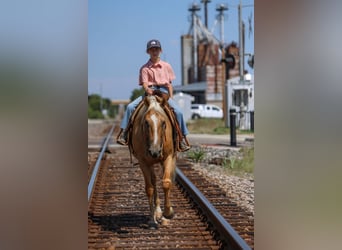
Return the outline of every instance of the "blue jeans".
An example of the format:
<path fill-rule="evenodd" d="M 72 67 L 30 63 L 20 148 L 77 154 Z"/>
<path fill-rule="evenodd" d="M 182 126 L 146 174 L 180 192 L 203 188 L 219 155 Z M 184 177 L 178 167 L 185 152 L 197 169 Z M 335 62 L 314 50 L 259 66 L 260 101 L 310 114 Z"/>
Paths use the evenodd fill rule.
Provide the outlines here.
<path fill-rule="evenodd" d="M 180 109 L 177 104 L 173 99 L 169 98 L 168 102 L 170 106 L 174 109 L 178 123 L 184 136 L 188 135 L 189 133 L 184 120 L 183 115 Z M 137 106 L 140 102 L 142 100 L 143 96 L 140 96 L 130 103 L 128 104 L 120 127 L 123 129 L 124 129 L 127 127 L 130 117 Z"/>

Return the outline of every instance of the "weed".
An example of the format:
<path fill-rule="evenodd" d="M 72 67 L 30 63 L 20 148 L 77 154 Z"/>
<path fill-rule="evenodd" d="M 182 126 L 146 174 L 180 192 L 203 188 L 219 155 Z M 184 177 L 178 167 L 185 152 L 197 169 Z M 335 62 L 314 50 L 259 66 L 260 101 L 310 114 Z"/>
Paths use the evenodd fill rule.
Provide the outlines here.
<path fill-rule="evenodd" d="M 205 155 L 205 150 L 201 147 L 197 148 L 193 150 L 190 150 L 187 155 L 188 157 L 189 158 L 197 163 L 198 162 L 202 161 L 204 159 Z"/>
<path fill-rule="evenodd" d="M 222 161 L 222 165 L 224 168 L 228 168 L 229 164 L 229 158 L 225 157 L 224 157 Z"/>
<path fill-rule="evenodd" d="M 254 169 L 254 148 L 246 147 L 240 149 L 239 154 L 240 155 L 235 155 L 227 156 L 222 159 L 222 163 L 221 166 L 226 170 L 231 173 L 235 175 L 239 175 L 245 173 L 253 173 Z"/>
<path fill-rule="evenodd" d="M 233 169 L 234 169 L 234 167 L 236 159 L 235 157 L 231 157 L 230 162 L 230 168 Z"/>
<path fill-rule="evenodd" d="M 253 173 L 254 169 L 254 147 L 244 147 L 240 149 L 240 151 L 241 157 L 231 160 L 231 169 L 235 169 L 239 171 L 249 173 Z"/>

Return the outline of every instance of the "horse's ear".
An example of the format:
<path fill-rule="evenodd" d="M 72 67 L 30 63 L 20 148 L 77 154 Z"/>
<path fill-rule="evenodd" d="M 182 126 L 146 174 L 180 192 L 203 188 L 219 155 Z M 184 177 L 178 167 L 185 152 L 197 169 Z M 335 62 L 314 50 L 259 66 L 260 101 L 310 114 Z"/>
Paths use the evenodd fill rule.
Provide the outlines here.
<path fill-rule="evenodd" d="M 160 95 L 155 95 L 156 98 L 158 103 L 163 107 L 165 106 L 167 100 L 166 100 L 162 94 L 163 93 L 159 91 Z"/>
<path fill-rule="evenodd" d="M 163 97 L 161 98 L 161 102 L 160 102 L 162 107 L 164 107 L 166 105 L 167 101 L 167 99 Z"/>
<path fill-rule="evenodd" d="M 155 90 L 154 94 L 156 98 L 158 103 L 162 106 L 165 106 L 166 102 L 168 101 L 169 95 L 160 91 L 161 90 Z"/>
<path fill-rule="evenodd" d="M 162 100 L 163 98 L 157 94 L 155 94 L 155 97 L 158 103 L 162 103 Z"/>

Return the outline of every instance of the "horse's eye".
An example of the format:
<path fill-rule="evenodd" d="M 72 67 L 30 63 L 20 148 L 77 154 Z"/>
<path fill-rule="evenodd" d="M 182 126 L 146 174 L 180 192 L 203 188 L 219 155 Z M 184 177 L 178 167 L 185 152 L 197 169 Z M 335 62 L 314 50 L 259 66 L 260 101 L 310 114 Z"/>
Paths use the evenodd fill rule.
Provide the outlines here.
<path fill-rule="evenodd" d="M 146 120 L 145 122 L 145 127 L 148 128 L 149 126 L 149 124 Z"/>
<path fill-rule="evenodd" d="M 166 129 L 166 122 L 164 120 L 162 123 L 162 128 L 165 129 Z"/>

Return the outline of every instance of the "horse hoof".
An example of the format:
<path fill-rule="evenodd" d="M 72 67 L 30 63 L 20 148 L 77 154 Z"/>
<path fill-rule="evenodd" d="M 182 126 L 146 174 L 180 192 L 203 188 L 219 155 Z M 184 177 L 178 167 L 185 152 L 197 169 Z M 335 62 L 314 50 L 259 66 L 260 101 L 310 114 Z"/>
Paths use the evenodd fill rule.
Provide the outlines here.
<path fill-rule="evenodd" d="M 164 211 L 163 216 L 168 219 L 170 219 L 174 217 L 174 212 L 172 207 L 170 207 L 169 211 Z"/>
<path fill-rule="evenodd" d="M 155 213 L 156 219 L 158 222 L 161 220 L 163 215 L 161 210 L 159 211 L 158 211 Z"/>
<path fill-rule="evenodd" d="M 161 224 L 162 226 L 166 226 L 170 224 L 170 219 L 162 218 L 161 220 Z"/>
<path fill-rule="evenodd" d="M 157 229 L 158 228 L 158 224 L 157 223 L 153 221 L 149 221 L 148 224 L 149 229 Z"/>

